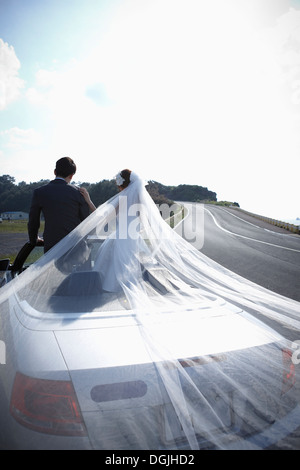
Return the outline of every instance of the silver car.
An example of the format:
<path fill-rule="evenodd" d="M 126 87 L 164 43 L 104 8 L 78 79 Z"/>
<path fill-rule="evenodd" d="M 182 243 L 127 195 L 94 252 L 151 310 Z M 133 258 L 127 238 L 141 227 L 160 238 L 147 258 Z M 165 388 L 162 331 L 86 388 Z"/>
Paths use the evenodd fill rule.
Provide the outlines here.
<path fill-rule="evenodd" d="M 141 449 L 189 449 L 188 444 L 160 377 L 142 338 L 138 322 L 125 297 L 115 294 L 104 293 L 99 297 L 96 289 L 87 293 L 84 287 L 88 276 L 95 276 L 94 283 L 88 282 L 89 288 L 97 283 L 97 273 L 86 271 L 70 273 L 68 280 L 70 288 L 67 295 L 55 297 L 52 312 L 36 310 L 33 299 L 23 298 L 17 294 L 13 295 L 1 306 L 0 325 L 0 343 L 3 347 L 0 359 L 0 449 L 111 449 L 118 450 Z M 177 315 L 157 326 L 159 335 L 173 351 L 188 374 L 198 371 L 198 386 L 206 400 L 217 412 L 223 423 L 222 427 L 212 421 L 211 428 L 203 432 L 201 420 L 193 423 L 199 447 L 205 449 L 216 447 L 209 435 L 217 436 L 224 449 L 248 449 L 267 448 L 284 438 L 300 426 L 300 406 L 294 398 L 298 382 L 297 371 L 292 362 L 292 349 L 276 333 L 251 322 L 239 308 L 225 302 L 208 313 L 193 311 L 183 316 Z M 274 402 L 263 383 L 256 383 L 253 377 L 245 376 L 239 366 L 243 360 L 253 362 L 253 371 L 257 366 L 276 377 L 280 394 Z M 22 272 L 24 261 L 31 249 L 27 244 L 17 266 L 8 266 L 4 277 L 8 281 Z M 242 390 L 250 390 L 259 397 L 260 408 L 250 417 L 247 408 L 251 406 Z M 231 387 L 229 381 L 225 382 L 220 395 L 220 368 L 228 374 L 239 387 Z M 275 370 L 269 359 L 275 357 L 282 366 Z M 158 289 L 160 281 L 149 276 L 148 282 Z M 264 353 L 265 364 L 257 364 Z M 203 421 L 208 410 L 203 409 Z M 223 334 L 230 331 L 234 334 Z"/>

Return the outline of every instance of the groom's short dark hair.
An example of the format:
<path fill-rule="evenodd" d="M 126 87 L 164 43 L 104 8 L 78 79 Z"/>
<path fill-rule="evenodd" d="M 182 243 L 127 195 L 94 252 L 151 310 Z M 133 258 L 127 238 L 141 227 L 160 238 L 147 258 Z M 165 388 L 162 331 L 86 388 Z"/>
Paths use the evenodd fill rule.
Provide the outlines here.
<path fill-rule="evenodd" d="M 55 171 L 56 169 L 56 176 L 59 176 L 65 178 L 70 175 L 72 174 L 72 175 L 76 173 L 76 165 L 74 161 L 69 157 L 63 157 L 57 161 Z"/>

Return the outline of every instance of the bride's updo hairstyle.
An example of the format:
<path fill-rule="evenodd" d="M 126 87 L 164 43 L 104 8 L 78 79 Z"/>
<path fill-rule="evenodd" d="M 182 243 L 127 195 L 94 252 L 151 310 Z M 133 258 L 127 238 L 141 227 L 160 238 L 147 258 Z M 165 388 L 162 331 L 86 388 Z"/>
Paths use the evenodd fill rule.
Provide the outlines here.
<path fill-rule="evenodd" d="M 124 182 L 120 185 L 119 186 L 120 189 L 124 189 L 129 185 L 130 181 L 131 170 L 127 169 L 125 169 L 120 172 L 120 176 L 122 177 L 123 181 Z"/>

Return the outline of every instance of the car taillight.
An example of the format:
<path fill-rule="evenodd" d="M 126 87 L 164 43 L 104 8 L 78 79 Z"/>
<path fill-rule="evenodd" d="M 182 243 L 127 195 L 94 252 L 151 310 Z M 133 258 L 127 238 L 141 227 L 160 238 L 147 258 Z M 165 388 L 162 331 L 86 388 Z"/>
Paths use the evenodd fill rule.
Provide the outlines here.
<path fill-rule="evenodd" d="M 82 418 L 77 398 L 72 383 L 73 382 L 32 378 L 17 372 L 13 387 L 10 407 L 10 411 L 13 417 L 22 425 L 39 432 L 58 435 L 79 436 L 86 436 L 86 430 Z"/>
<path fill-rule="evenodd" d="M 295 383 L 296 378 L 295 373 L 295 365 L 292 360 L 292 353 L 290 350 L 286 349 L 282 349 L 283 369 L 282 390 L 282 394 L 284 394 L 289 390 L 292 388 Z"/>

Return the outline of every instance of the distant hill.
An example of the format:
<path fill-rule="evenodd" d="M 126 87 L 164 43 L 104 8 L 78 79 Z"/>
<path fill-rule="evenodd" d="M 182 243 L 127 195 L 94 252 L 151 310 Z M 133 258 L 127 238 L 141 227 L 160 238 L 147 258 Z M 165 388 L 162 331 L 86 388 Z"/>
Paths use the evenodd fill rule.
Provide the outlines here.
<path fill-rule="evenodd" d="M 191 202 L 208 201 L 217 201 L 217 194 L 214 192 L 209 190 L 205 187 L 195 185 L 181 184 L 177 186 L 165 186 L 158 182 L 150 181 L 149 184 L 150 192 L 152 188 L 156 188 L 157 192 L 165 197 L 170 200 L 187 201 Z"/>
<path fill-rule="evenodd" d="M 188 201 L 193 202 L 206 201 L 217 202 L 217 196 L 215 192 L 209 190 L 205 187 L 194 185 L 181 184 L 177 186 L 166 186 L 158 182 L 153 181 L 148 181 L 147 189 L 156 204 L 168 203 L 169 204 L 176 200 L 181 201 Z M 48 183 L 50 180 L 40 180 L 39 182 L 29 183 L 21 182 L 15 185 L 15 178 L 8 175 L 2 175 L 0 178 L 0 212 L 11 211 L 18 211 L 29 212 L 30 208 L 33 190 L 38 187 Z M 97 183 L 80 182 L 75 184 L 85 186 L 90 194 L 91 198 L 96 206 L 98 206 L 106 201 L 118 192 L 115 182 L 115 180 L 103 180 Z"/>

